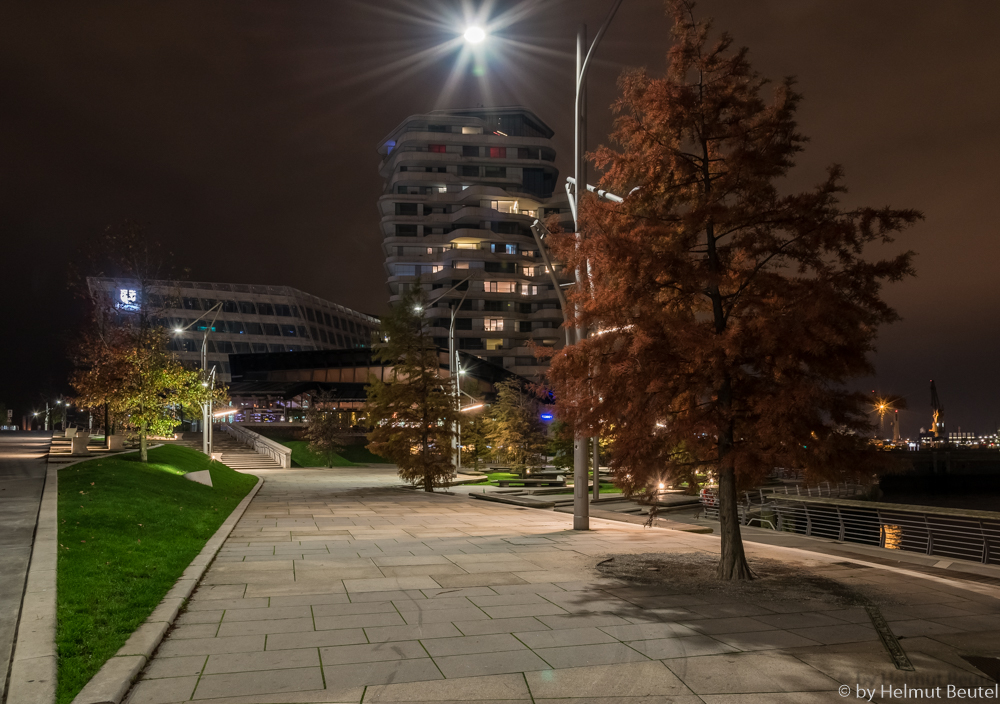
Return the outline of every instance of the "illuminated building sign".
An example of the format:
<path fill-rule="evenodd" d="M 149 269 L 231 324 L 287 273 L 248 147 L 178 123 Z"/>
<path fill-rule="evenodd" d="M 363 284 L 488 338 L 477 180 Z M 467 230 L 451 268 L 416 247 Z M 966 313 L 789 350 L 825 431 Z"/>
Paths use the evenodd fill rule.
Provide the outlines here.
<path fill-rule="evenodd" d="M 135 289 L 119 289 L 119 308 L 126 310 L 138 310 L 137 293 Z"/>

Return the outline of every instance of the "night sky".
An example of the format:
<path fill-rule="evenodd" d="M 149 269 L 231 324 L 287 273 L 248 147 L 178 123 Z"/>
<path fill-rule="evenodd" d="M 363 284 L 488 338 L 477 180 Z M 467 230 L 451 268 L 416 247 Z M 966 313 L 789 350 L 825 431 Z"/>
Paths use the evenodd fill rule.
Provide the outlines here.
<path fill-rule="evenodd" d="M 65 388 L 65 351 L 77 315 L 66 281 L 69 256 L 108 225 L 134 218 L 165 239 L 194 280 L 289 285 L 375 315 L 385 311 L 387 296 L 375 205 L 381 191 L 376 146 L 406 116 L 437 108 L 524 103 L 553 127 L 563 176 L 570 167 L 573 51 L 577 24 L 597 29 L 611 0 L 555 0 L 482 4 L 424 1 L 173 2 L 4 2 L 0 14 L 0 276 L 3 293 L 0 346 L 0 400 L 20 414 Z M 936 379 L 950 429 L 992 432 L 1000 420 L 998 342 L 998 158 L 1000 154 L 1000 42 L 1000 4 L 993 0 L 704 0 L 698 9 L 749 47 L 755 68 L 773 79 L 795 74 L 804 95 L 800 127 L 812 140 L 787 186 L 801 189 L 821 180 L 825 165 L 837 161 L 846 167 L 849 204 L 919 208 L 928 219 L 903 235 L 899 247 L 917 250 L 917 277 L 887 291 L 905 320 L 881 332 L 876 377 L 859 385 L 908 398 L 904 435 L 930 423 L 928 379 Z M 590 146 L 607 140 L 616 77 L 625 66 L 663 70 L 669 26 L 658 0 L 625 0 L 590 76 Z M 475 12 L 507 18 L 478 77 L 470 64 L 454 72 L 459 51 L 447 48 Z"/>

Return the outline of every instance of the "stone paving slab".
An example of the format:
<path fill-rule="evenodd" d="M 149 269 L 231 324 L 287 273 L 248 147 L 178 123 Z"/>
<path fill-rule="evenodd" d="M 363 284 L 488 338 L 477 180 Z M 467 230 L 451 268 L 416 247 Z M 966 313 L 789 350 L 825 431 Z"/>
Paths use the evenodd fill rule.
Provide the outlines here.
<path fill-rule="evenodd" d="M 610 579 L 592 569 L 603 555 L 625 552 L 718 553 L 718 537 L 595 520 L 589 533 L 571 531 L 571 516 L 377 486 L 380 475 L 286 470 L 272 472 L 202 581 L 176 627 L 153 656 L 128 699 L 129 704 L 170 704 L 183 701 L 253 704 L 308 702 L 558 702 L 565 704 L 802 702 L 839 701 L 838 686 L 878 680 L 901 685 L 918 674 L 968 683 L 987 682 L 960 654 L 1000 655 L 1000 601 L 992 595 L 881 569 L 852 569 L 841 558 L 748 544 L 750 555 L 786 560 L 847 584 L 879 588 L 892 595 L 883 612 L 918 670 L 906 675 L 895 670 L 863 608 L 782 598 L 746 599 L 708 590 L 692 595 Z"/>

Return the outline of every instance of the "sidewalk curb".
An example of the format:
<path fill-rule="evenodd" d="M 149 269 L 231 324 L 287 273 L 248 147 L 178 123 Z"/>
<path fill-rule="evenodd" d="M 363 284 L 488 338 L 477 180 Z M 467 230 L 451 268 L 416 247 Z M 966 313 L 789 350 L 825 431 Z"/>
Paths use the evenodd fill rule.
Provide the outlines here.
<path fill-rule="evenodd" d="M 258 477 L 258 481 L 225 521 L 220 526 L 147 619 L 129 638 L 119 651 L 108 660 L 73 700 L 72 704 L 119 704 L 160 643 L 193 591 L 264 482 L 263 477 Z"/>

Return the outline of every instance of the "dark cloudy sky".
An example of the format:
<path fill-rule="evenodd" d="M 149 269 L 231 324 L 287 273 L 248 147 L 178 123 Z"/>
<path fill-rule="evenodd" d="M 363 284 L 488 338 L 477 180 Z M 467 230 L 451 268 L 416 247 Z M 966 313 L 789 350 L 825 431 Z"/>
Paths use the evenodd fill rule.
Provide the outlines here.
<path fill-rule="evenodd" d="M 492 16 L 517 12 L 479 78 L 466 69 L 449 82 L 457 55 L 434 50 L 454 38 L 473 4 L 433 0 L 172 2 L 33 2 L 4 3 L 0 11 L 0 330 L 0 400 L 22 411 L 65 381 L 64 348 L 74 313 L 65 281 L 69 255 L 108 225 L 133 217 L 164 237 L 195 280 L 287 284 L 377 315 L 387 300 L 375 206 L 381 188 L 376 145 L 405 116 L 438 107 L 523 103 L 554 127 L 564 174 L 571 142 L 572 56 L 576 26 L 583 20 L 595 31 L 611 0 L 544 0 L 492 3 Z M 929 423 L 928 379 L 937 379 L 950 426 L 986 432 L 1000 421 L 997 320 L 1000 286 L 996 163 L 1000 160 L 1000 43 L 1000 3 L 989 0 L 704 0 L 698 9 L 749 47 L 757 70 L 773 78 L 796 74 L 805 97 L 799 123 L 812 140 L 788 186 L 811 186 L 831 161 L 846 166 L 850 203 L 920 208 L 928 220 L 904 235 L 901 246 L 918 251 L 918 278 L 892 288 L 887 295 L 905 319 L 882 333 L 873 388 L 909 397 L 904 432 Z M 600 51 L 590 82 L 590 144 L 604 141 L 618 73 L 626 66 L 663 67 L 669 29 L 659 0 L 626 0 Z"/>

